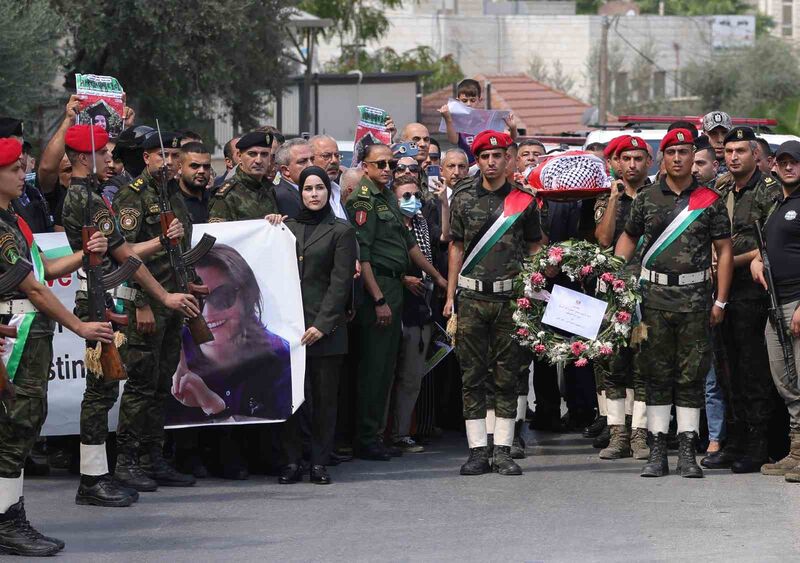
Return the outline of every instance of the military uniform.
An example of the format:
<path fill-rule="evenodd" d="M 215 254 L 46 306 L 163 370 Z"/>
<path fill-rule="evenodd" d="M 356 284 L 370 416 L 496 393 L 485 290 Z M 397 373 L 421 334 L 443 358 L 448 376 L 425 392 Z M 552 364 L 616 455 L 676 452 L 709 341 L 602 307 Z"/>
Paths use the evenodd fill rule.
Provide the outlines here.
<path fill-rule="evenodd" d="M 261 218 L 267 215 L 278 213 L 278 206 L 275 194 L 275 187 L 265 179 L 258 180 L 247 174 L 239 167 L 231 179 L 226 181 L 216 192 L 211 199 L 208 219 L 209 223 Z"/>
<path fill-rule="evenodd" d="M 128 370 L 128 378 L 120 408 L 120 430 L 117 437 L 119 451 L 127 453 L 160 451 L 163 445 L 166 401 L 169 397 L 172 379 L 180 357 L 183 316 L 142 293 L 142 305 L 150 304 L 155 318 L 155 332 L 144 335 L 136 329 L 136 309 L 129 303 L 125 303 L 129 318 L 126 366 Z M 122 235 L 130 243 L 147 241 L 161 236 L 159 196 L 161 185 L 146 169 L 133 183 L 122 188 L 114 198 L 113 209 L 118 218 Z M 161 249 L 144 262 L 154 277 L 169 293 L 178 291 L 177 281 L 167 253 Z M 191 225 L 186 207 L 175 180 L 170 180 L 167 185 L 169 202 L 177 218 L 183 225 L 185 234 L 180 246 L 185 251 L 191 238 Z M 134 283 L 136 289 L 142 290 Z"/>
<path fill-rule="evenodd" d="M 379 187 L 365 177 L 346 202 L 346 210 L 355 228 L 360 250 L 360 261 L 369 263 L 376 280 L 392 313 L 392 322 L 387 326 L 376 326 L 377 317 L 373 300 L 369 298 L 359 306 L 355 319 L 360 346 L 362 353 L 359 360 L 357 382 L 357 444 L 362 450 L 376 445 L 390 391 L 400 342 L 403 304 L 403 291 L 402 278 L 409 265 L 409 251 L 417 244 L 413 235 L 405 226 L 395 197 L 390 190 Z"/>

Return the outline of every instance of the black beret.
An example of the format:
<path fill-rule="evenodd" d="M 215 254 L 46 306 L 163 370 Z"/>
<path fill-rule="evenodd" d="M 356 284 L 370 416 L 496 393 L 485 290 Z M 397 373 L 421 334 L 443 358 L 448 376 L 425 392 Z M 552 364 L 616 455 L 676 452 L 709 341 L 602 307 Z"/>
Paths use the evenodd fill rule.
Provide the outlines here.
<path fill-rule="evenodd" d="M 756 135 L 752 128 L 744 126 L 737 126 L 730 130 L 726 135 L 724 139 L 724 145 L 730 142 L 747 141 L 756 141 Z"/>
<path fill-rule="evenodd" d="M 180 148 L 181 137 L 179 133 L 173 132 L 162 132 L 161 136 L 164 148 Z M 153 131 L 145 136 L 141 146 L 145 150 L 149 150 L 157 148 L 161 148 L 158 131 Z"/>
<path fill-rule="evenodd" d="M 255 146 L 260 147 L 271 148 L 273 141 L 273 135 L 270 133 L 255 131 L 244 134 L 235 145 L 238 150 L 245 150 Z"/>
<path fill-rule="evenodd" d="M 21 120 L 9 117 L 0 117 L 0 138 L 5 138 L 14 136 L 21 137 L 23 136 L 23 124 Z"/>

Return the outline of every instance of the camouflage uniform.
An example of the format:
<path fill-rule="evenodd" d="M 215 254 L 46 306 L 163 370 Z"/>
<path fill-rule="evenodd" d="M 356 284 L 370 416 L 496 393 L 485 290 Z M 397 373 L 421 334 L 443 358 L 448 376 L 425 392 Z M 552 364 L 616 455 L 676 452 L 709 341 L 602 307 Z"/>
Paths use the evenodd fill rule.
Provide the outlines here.
<path fill-rule="evenodd" d="M 216 192 L 211 200 L 209 210 L 209 223 L 261 218 L 267 215 L 278 213 L 278 208 L 274 186 L 265 179 L 258 180 L 247 174 L 239 167 L 231 179 L 226 181 Z"/>
<path fill-rule="evenodd" d="M 512 338 L 516 326 L 512 318 L 513 308 L 510 294 L 491 294 L 461 289 L 458 298 L 458 320 L 456 352 L 462 369 L 464 418 L 468 420 L 479 419 L 486 417 L 486 381 L 491 370 L 494 378 L 496 417 L 514 419 L 516 415 L 519 373 L 523 359 Z M 469 274 L 470 278 L 481 280 L 490 287 L 493 282 L 515 278 L 521 271 L 526 254 L 527 244 L 541 240 L 540 217 L 535 205 L 530 205 L 516 221 Z M 507 183 L 498 190 L 491 192 L 482 187 L 482 177 L 463 179 L 455 186 L 451 206 L 451 233 L 453 240 L 463 242 L 466 249 L 483 225 L 514 187 Z"/>
<path fill-rule="evenodd" d="M 771 412 L 773 385 L 770 373 L 764 331 L 767 322 L 769 301 L 763 287 L 753 281 L 748 264 L 734 270 L 729 299 L 722 328 L 722 334 L 727 356 L 730 378 L 719 377 L 726 395 L 726 421 L 730 428 L 741 430 L 749 427 L 761 432 L 766 432 Z M 719 186 L 723 199 L 732 215 L 732 238 L 734 255 L 744 254 L 758 248 L 753 224 L 757 219 L 764 223 L 781 194 L 780 184 L 772 178 L 764 175 L 757 169 L 744 187 L 737 192 L 733 179 Z"/>
<path fill-rule="evenodd" d="M 89 445 L 97 445 L 105 443 L 108 432 L 108 413 L 116 401 L 119 394 L 119 381 L 104 381 L 101 376 L 87 369 L 86 387 L 81 405 L 81 416 L 80 423 L 81 443 Z M 63 203 L 63 224 L 68 241 L 73 251 L 82 250 L 82 229 L 84 225 L 88 188 L 86 178 L 77 178 L 73 177 Z M 102 269 L 104 274 L 112 272 L 117 266 L 109 253 L 124 243 L 115 219 L 104 199 L 99 194 L 100 186 L 92 195 L 91 222 L 108 240 L 108 252 L 103 257 Z M 77 291 L 75 314 L 83 321 L 89 321 L 87 295 L 85 291 Z"/>
<path fill-rule="evenodd" d="M 679 407 L 702 408 L 704 404 L 703 384 L 711 363 L 711 352 L 709 326 L 709 313 L 711 306 L 711 281 L 687 285 L 660 285 L 642 280 L 643 299 L 642 308 L 643 322 L 648 326 L 648 336 L 637 357 L 638 366 L 645 381 L 648 405 L 665 405 L 674 404 Z M 711 265 L 712 241 L 730 237 L 730 223 L 723 199 L 717 199 L 683 231 L 677 239 L 656 257 L 650 269 L 656 272 L 674 275 L 707 270 Z M 671 221 L 676 208 L 684 206 L 690 196 L 699 186 L 695 181 L 679 195 L 672 192 L 663 178 L 659 183 L 645 188 L 634 201 L 625 229 L 626 233 L 635 240 L 644 235 L 643 249 L 645 253 Z"/>
<path fill-rule="evenodd" d="M 166 402 L 169 396 L 173 375 L 180 359 L 182 318 L 180 313 L 169 310 L 162 303 L 149 299 L 135 283 L 131 285 L 142 293 L 142 304 L 150 304 L 155 318 L 155 332 L 142 335 L 136 328 L 136 308 L 128 302 L 125 307 L 129 317 L 126 359 L 128 378 L 120 408 L 120 429 L 117 440 L 120 451 L 134 453 L 140 446 L 143 451 L 163 445 Z M 162 186 L 146 169 L 134 182 L 122 188 L 114 198 L 113 208 L 119 219 L 121 233 L 129 243 L 148 241 L 161 235 L 159 195 Z M 154 277 L 169 293 L 178 291 L 177 282 L 167 253 L 161 249 L 144 262 Z M 191 225 L 186 207 L 175 180 L 169 180 L 168 187 L 170 205 L 178 220 L 183 224 L 185 234 L 180 248 L 185 251 L 191 238 Z M 140 434 L 131 433 L 132 428 L 138 429 Z"/>
<path fill-rule="evenodd" d="M 359 359 L 357 381 L 357 442 L 360 447 L 365 448 L 375 443 L 384 419 L 384 415 L 390 392 L 400 343 L 403 302 L 403 291 L 402 278 L 409 265 L 408 251 L 418 244 L 413 234 L 405 226 L 394 195 L 387 189 L 382 189 L 365 177 L 346 202 L 346 210 L 355 227 L 361 262 L 369 262 L 376 280 L 392 313 L 392 323 L 388 326 L 376 327 L 375 304 L 369 295 L 356 311 L 355 324 L 362 353 Z"/>
<path fill-rule="evenodd" d="M 47 415 L 47 385 L 52 359 L 52 342 L 54 323 L 42 313 L 34 313 L 34 318 L 13 381 L 16 391 L 16 399 L 12 405 L 5 400 L 0 407 L 0 478 L 19 478 L 27 458 Z M 30 248 L 17 224 L 17 215 L 9 210 L 0 210 L 0 274 L 4 274 L 20 255 L 30 260 Z M 26 295 L 19 290 L 9 294 L 0 296 L 0 300 L 27 299 Z M 8 323 L 11 316 L 0 316 L 0 323 Z"/>

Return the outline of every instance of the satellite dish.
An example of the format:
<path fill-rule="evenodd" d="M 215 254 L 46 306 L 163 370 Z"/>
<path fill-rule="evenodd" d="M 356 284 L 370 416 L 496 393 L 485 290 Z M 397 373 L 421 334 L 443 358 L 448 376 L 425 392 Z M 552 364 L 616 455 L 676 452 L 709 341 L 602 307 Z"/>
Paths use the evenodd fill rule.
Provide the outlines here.
<path fill-rule="evenodd" d="M 599 108 L 594 106 L 584 110 L 581 120 L 581 124 L 588 127 L 589 126 L 598 124 L 599 118 Z"/>

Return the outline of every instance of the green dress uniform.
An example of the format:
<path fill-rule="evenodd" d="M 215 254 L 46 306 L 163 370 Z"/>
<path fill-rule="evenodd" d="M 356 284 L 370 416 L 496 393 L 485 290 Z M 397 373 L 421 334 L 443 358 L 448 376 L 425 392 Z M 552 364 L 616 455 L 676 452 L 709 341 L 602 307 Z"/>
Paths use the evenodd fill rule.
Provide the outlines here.
<path fill-rule="evenodd" d="M 231 179 L 224 182 L 211 199 L 209 207 L 209 223 L 262 218 L 269 214 L 278 213 L 278 207 L 273 184 L 264 179 L 258 180 L 242 171 L 240 166 Z"/>
<path fill-rule="evenodd" d="M 475 267 L 469 275 L 482 283 L 484 290 L 461 289 L 458 298 L 458 315 L 456 352 L 462 371 L 463 414 L 466 420 L 483 419 L 486 415 L 486 385 L 491 372 L 494 381 L 495 411 L 498 418 L 515 419 L 517 409 L 518 382 L 522 358 L 512 338 L 515 328 L 510 282 L 520 273 L 527 254 L 527 244 L 541 240 L 540 218 L 535 204 L 531 204 L 509 230 L 497 241 L 489 252 Z M 486 222 L 513 189 L 519 189 L 506 182 L 499 190 L 489 191 L 482 187 L 482 177 L 464 179 L 455 186 L 451 204 L 451 235 L 454 241 L 463 242 L 466 249 Z M 508 290 L 496 293 L 492 292 L 493 284 L 508 280 Z"/>
<path fill-rule="evenodd" d="M 766 431 L 772 411 L 773 384 L 770 374 L 764 330 L 768 316 L 769 300 L 761 285 L 753 281 L 748 264 L 734 270 L 722 331 L 730 378 L 719 377 L 726 396 L 726 422 L 729 446 L 725 448 L 739 454 L 745 449 L 745 435 L 747 435 L 747 451 L 759 449 L 762 460 L 766 458 Z M 781 195 L 780 184 L 772 178 L 764 175 L 756 168 L 751 179 L 738 191 L 732 179 L 719 187 L 731 218 L 731 229 L 734 255 L 744 254 L 758 248 L 754 225 L 758 219 L 763 225 Z"/>
<path fill-rule="evenodd" d="M 370 264 L 377 282 L 392 313 L 392 323 L 387 326 L 378 326 L 374 303 L 369 297 L 358 309 L 355 319 L 361 352 L 358 368 L 357 385 L 357 443 L 362 448 L 376 444 L 382 423 L 391 387 L 400 342 L 403 295 L 402 278 L 409 264 L 409 250 L 417 245 L 413 235 L 406 229 L 395 197 L 390 190 L 381 188 L 365 177 L 350 196 L 346 204 L 346 210 L 355 227 L 360 250 L 360 260 Z"/>
<path fill-rule="evenodd" d="M 150 304 L 155 318 L 155 332 L 144 335 L 136 329 L 136 308 L 126 303 L 129 320 L 126 364 L 128 377 L 120 407 L 120 431 L 116 434 L 119 451 L 134 455 L 139 450 L 146 452 L 162 448 L 164 437 L 165 405 L 169 397 L 172 379 L 180 358 L 183 315 L 168 309 L 142 292 L 140 305 Z M 162 184 L 145 169 L 137 179 L 120 190 L 113 200 L 113 209 L 118 218 L 122 235 L 130 243 L 144 242 L 161 236 L 159 196 Z M 167 292 L 178 292 L 178 284 L 167 253 L 162 248 L 145 261 L 145 265 Z M 191 239 L 191 225 L 185 203 L 175 179 L 167 183 L 169 203 L 177 218 L 183 224 L 185 233 L 180 249 L 185 252 Z M 133 287 L 142 291 L 134 282 Z M 138 429 L 138 434 L 131 430 Z"/>

